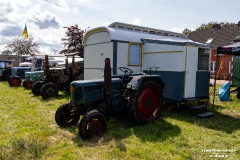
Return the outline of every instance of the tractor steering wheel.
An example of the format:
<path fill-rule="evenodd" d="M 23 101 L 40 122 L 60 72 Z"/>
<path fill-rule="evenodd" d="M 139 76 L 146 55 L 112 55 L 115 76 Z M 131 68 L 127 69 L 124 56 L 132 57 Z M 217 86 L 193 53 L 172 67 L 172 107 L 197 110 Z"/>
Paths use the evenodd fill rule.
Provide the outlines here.
<path fill-rule="evenodd" d="M 129 76 L 133 74 L 133 72 L 130 68 L 124 67 L 119 67 L 120 71 L 121 71 L 125 74 L 123 75 L 128 75 Z"/>

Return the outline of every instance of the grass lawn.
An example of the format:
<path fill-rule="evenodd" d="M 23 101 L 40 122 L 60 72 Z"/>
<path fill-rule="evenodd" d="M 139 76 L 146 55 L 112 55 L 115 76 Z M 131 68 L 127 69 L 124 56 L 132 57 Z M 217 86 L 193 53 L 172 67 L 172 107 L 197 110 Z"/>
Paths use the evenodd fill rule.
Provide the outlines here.
<path fill-rule="evenodd" d="M 104 137 L 98 139 L 88 140 L 82 140 L 78 135 L 78 127 L 76 126 L 64 129 L 59 128 L 56 124 L 54 119 L 55 111 L 60 105 L 68 102 L 69 96 L 62 94 L 56 99 L 42 100 L 42 97 L 34 97 L 30 90 L 26 90 L 22 87 L 16 88 L 11 87 L 5 82 L 0 82 L 0 159 L 8 160 L 23 159 L 50 159 L 54 160 L 59 159 L 65 159 L 69 160 L 74 159 L 87 159 L 91 160 L 114 159 L 140 160 L 145 159 L 149 160 L 172 159 L 216 159 L 215 156 L 221 156 L 225 159 L 240 159 L 240 101 L 235 98 L 236 93 L 232 93 L 232 101 L 224 102 L 220 102 L 216 96 L 216 102 L 215 115 L 209 118 L 201 119 L 194 117 L 188 110 L 183 110 L 179 112 L 173 111 L 164 111 L 160 119 L 154 123 L 142 126 L 134 124 L 134 122 L 127 117 L 111 118 L 108 124 L 108 128 Z"/>

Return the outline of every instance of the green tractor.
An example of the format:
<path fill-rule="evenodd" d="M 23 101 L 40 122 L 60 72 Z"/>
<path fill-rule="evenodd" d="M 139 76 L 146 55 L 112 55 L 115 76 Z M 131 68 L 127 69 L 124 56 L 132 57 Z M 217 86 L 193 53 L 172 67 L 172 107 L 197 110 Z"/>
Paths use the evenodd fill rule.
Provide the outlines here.
<path fill-rule="evenodd" d="M 113 115 L 126 113 L 127 110 L 137 123 L 141 124 L 150 123 L 158 119 L 163 108 L 164 104 L 163 93 L 163 89 L 165 85 L 162 80 L 158 75 L 148 75 L 144 73 L 133 74 L 131 69 L 124 67 L 119 68 L 123 73 L 123 75 L 118 75 L 112 76 L 111 74 L 110 59 L 106 57 L 104 71 L 104 79 L 92 80 L 73 81 L 70 86 L 71 98 L 69 103 L 61 105 L 57 110 L 55 114 L 55 120 L 58 126 L 65 127 L 77 124 L 82 115 L 79 126 L 79 135 L 84 139 L 89 139 L 97 136 L 102 136 L 105 132 L 107 128 L 107 122 L 109 119 L 109 114 L 114 113 Z"/>
<path fill-rule="evenodd" d="M 31 89 L 32 85 L 33 84 L 38 81 L 42 80 L 44 77 L 44 71 L 35 71 L 33 72 L 26 72 L 25 75 L 25 80 L 23 82 L 23 87 L 25 87 L 27 89 Z"/>

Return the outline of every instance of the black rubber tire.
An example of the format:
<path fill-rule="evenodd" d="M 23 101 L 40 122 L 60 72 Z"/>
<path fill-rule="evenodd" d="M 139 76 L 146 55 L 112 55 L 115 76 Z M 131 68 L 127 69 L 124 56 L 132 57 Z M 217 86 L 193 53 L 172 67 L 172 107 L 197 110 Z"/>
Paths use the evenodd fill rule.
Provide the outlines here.
<path fill-rule="evenodd" d="M 116 94 L 112 96 L 112 103 L 110 108 L 109 111 L 111 115 L 118 116 L 125 115 L 123 114 L 127 113 L 127 100 L 119 94 Z"/>
<path fill-rule="evenodd" d="M 79 135 L 80 135 L 82 139 L 90 139 L 95 137 L 99 137 L 104 136 L 102 135 L 106 132 L 107 126 L 107 121 L 105 116 L 97 110 L 93 110 L 83 115 L 83 116 L 80 122 L 79 127 Z"/>
<path fill-rule="evenodd" d="M 39 96 L 40 94 L 40 92 L 41 88 L 44 83 L 43 81 L 36 81 L 32 86 L 32 92 L 35 96 Z"/>
<path fill-rule="evenodd" d="M 240 91 L 238 91 L 236 95 L 236 98 L 240 100 Z"/>
<path fill-rule="evenodd" d="M 64 104 L 60 106 L 57 110 L 55 114 L 55 120 L 58 126 L 61 127 L 65 127 L 75 125 L 77 124 L 80 118 L 80 114 L 76 112 L 70 104 Z"/>
<path fill-rule="evenodd" d="M 43 99 L 47 99 L 51 97 L 57 97 L 58 95 L 58 88 L 54 83 L 50 82 L 45 84 L 41 87 L 40 93 Z"/>
<path fill-rule="evenodd" d="M 8 82 L 9 82 L 10 86 L 15 87 L 17 87 L 21 85 L 21 81 L 20 78 L 16 77 L 11 77 Z"/>
<path fill-rule="evenodd" d="M 136 122 L 140 124 L 144 124 L 153 122 L 159 118 L 162 111 L 164 107 L 164 103 L 162 87 L 157 81 L 152 80 L 148 80 L 148 81 L 143 82 L 138 91 L 131 96 L 131 107 L 130 111 Z"/>

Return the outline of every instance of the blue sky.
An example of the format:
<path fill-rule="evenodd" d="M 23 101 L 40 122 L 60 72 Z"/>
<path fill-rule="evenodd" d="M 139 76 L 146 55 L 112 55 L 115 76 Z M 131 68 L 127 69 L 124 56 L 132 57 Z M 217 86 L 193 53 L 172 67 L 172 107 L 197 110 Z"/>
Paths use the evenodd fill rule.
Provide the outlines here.
<path fill-rule="evenodd" d="M 39 44 L 40 50 L 41 53 L 48 54 L 56 50 L 60 50 L 64 47 L 61 44 L 61 40 L 65 35 L 66 30 L 62 27 L 78 24 L 80 28 L 84 29 L 88 27 L 92 28 L 109 24 L 113 22 L 121 22 L 154 28 L 173 31 L 180 32 L 185 28 L 195 29 L 202 24 L 213 21 L 238 23 L 240 20 L 239 12 L 240 0 L 156 0 L 0 0 L 0 54 L 4 49 L 6 43 L 17 37 L 22 36 L 22 33 L 25 23 L 27 24 L 28 32 Z"/>

